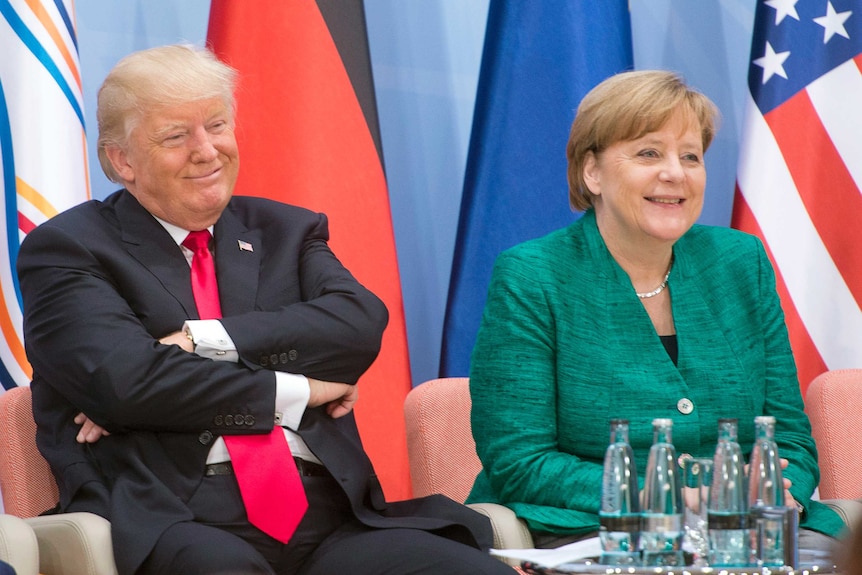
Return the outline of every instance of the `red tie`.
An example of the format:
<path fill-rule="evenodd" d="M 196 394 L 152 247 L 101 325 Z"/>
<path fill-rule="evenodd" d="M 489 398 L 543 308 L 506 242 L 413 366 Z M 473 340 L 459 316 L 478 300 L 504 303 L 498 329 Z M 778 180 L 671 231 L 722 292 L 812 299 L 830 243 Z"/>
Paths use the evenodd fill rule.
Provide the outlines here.
<path fill-rule="evenodd" d="M 279 541 L 287 543 L 304 515 L 308 505 L 300 477 L 282 429 L 277 425 L 270 434 L 238 435 L 223 436 L 229 452 L 250 523 Z M 191 283 L 196 305 L 201 319 L 216 319 L 221 317 L 221 313 L 213 257 L 208 248 L 211 235 L 208 230 L 190 232 L 182 244 L 194 253 L 191 268 Z"/>

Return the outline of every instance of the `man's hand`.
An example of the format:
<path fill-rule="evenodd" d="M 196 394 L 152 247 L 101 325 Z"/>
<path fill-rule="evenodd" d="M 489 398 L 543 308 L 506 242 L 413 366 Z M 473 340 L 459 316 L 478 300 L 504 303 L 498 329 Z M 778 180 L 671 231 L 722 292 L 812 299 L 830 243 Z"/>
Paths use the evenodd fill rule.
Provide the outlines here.
<path fill-rule="evenodd" d="M 327 413 L 334 418 L 341 417 L 351 412 L 358 398 L 358 390 L 355 385 L 317 380 L 309 377 L 308 381 L 310 389 L 310 395 L 308 405 L 310 407 L 315 407 L 323 405 L 327 405 Z"/>
<path fill-rule="evenodd" d="M 100 426 L 91 420 L 83 413 L 79 413 L 74 419 L 74 422 L 82 426 L 75 439 L 80 443 L 96 443 L 101 437 L 110 435 L 110 433 Z"/>
<path fill-rule="evenodd" d="M 190 353 L 194 353 L 194 344 L 183 331 L 176 331 L 160 339 L 159 342 L 165 345 L 176 345 Z"/>

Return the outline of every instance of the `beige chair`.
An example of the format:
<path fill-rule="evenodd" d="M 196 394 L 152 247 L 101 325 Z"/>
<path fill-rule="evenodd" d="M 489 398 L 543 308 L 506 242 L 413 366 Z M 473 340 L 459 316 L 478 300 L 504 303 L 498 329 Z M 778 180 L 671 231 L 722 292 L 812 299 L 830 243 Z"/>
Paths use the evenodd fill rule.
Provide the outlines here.
<path fill-rule="evenodd" d="M 419 497 L 436 493 L 445 495 L 459 502 L 464 502 L 481 467 L 476 451 L 470 425 L 470 409 L 469 380 L 465 378 L 442 378 L 425 382 L 410 391 L 404 403 L 410 472 L 414 496 Z M 498 549 L 520 549 L 533 547 L 532 537 L 524 522 L 505 506 L 488 503 L 470 504 L 470 507 L 490 518 L 494 532 L 494 547 Z"/>
<path fill-rule="evenodd" d="M 22 519 L 13 515 L 5 514 L 0 514 L 0 559 L 13 567 L 18 575 L 37 575 L 39 571 L 39 552 L 36 536 L 32 528 Z"/>
<path fill-rule="evenodd" d="M 19 526 L 23 522 L 33 532 L 38 543 L 38 562 L 39 572 L 51 575 L 116 575 L 109 521 L 90 513 L 70 513 L 38 516 L 43 512 L 54 507 L 58 501 L 58 490 L 49 466 L 38 451 L 35 442 L 36 428 L 32 413 L 30 387 L 17 387 L 0 395 L 0 483 L 5 511 L 13 517 L 10 521 Z M 4 527 L 0 524 L 5 536 L 9 536 Z"/>

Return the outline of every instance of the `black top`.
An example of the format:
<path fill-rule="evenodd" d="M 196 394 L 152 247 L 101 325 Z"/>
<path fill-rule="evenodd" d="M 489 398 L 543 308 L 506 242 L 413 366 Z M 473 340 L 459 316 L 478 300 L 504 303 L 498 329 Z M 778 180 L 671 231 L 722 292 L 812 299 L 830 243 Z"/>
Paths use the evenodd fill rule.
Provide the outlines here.
<path fill-rule="evenodd" d="M 678 346 L 677 337 L 674 333 L 673 335 L 668 335 L 660 336 L 661 341 L 663 344 L 670 358 L 676 366 L 678 358 Z"/>

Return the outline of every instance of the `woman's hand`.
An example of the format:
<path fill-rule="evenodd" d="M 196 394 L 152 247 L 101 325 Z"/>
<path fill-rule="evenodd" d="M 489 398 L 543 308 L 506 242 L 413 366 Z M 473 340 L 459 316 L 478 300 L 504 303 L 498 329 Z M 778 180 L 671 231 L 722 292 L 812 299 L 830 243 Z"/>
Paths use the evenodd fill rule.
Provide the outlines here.
<path fill-rule="evenodd" d="M 790 480 L 786 478 L 783 478 L 784 490 L 784 502 L 785 506 L 790 507 L 794 507 L 799 506 L 795 500 L 789 490 L 792 484 Z M 787 459 L 781 458 L 780 462 L 782 470 L 786 469 L 789 463 Z"/>
<path fill-rule="evenodd" d="M 798 505 L 789 490 L 793 483 L 788 479 L 783 477 L 784 494 L 785 506 L 798 506 Z M 780 464 L 782 471 L 788 467 L 789 463 L 788 459 L 780 458 Z M 749 475 L 750 467 L 746 463 L 745 468 L 746 477 Z"/>

